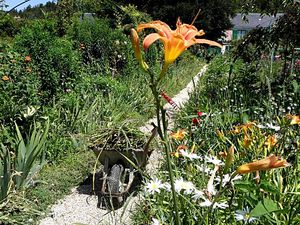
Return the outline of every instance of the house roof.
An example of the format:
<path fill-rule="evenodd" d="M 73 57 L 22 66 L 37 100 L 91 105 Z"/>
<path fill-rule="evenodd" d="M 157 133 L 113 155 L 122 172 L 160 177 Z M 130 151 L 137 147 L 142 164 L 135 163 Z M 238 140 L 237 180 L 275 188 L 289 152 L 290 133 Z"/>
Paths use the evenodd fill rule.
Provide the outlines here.
<path fill-rule="evenodd" d="M 276 19 L 277 19 L 284 14 L 283 13 L 279 13 L 275 16 L 261 16 L 261 14 L 259 13 L 250 13 L 247 15 L 245 15 L 246 20 L 243 20 L 242 14 L 238 12 L 234 18 L 232 18 L 231 22 L 233 25 L 233 29 L 236 30 L 249 30 L 258 27 L 268 27 L 273 24 Z"/>

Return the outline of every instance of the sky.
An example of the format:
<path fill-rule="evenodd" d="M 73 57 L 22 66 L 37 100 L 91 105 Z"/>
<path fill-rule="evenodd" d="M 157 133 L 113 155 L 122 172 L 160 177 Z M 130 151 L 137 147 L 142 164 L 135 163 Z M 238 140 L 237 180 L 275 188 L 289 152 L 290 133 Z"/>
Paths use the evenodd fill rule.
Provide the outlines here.
<path fill-rule="evenodd" d="M 44 4 L 49 1 L 54 1 L 52 0 L 29 0 L 28 2 L 18 7 L 17 10 L 21 10 L 25 8 L 29 5 L 34 6 L 40 4 Z M 5 0 L 5 4 L 8 5 L 10 6 L 4 10 L 10 10 L 11 8 L 24 1 L 25 0 Z"/>

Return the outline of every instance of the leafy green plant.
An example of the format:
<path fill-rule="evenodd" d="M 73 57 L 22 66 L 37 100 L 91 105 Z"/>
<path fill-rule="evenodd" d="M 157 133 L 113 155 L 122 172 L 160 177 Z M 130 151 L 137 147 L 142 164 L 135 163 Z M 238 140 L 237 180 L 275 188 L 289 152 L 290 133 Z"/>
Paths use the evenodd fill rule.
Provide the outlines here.
<path fill-rule="evenodd" d="M 11 163 L 11 159 L 9 151 L 7 150 L 5 146 L 1 143 L 1 148 L 0 157 L 1 161 L 0 166 L 0 203 L 5 199 L 10 191 L 12 184 Z"/>
<path fill-rule="evenodd" d="M 22 55 L 10 49 L 0 53 L 0 88 L 1 92 L 0 99 L 0 118 L 1 124 L 5 125 L 13 125 L 13 121 L 17 120 L 19 121 L 24 119 L 24 115 L 27 107 L 36 107 L 40 102 L 39 90 L 40 84 L 37 73 L 35 65 L 25 56 L 27 55 Z"/>
<path fill-rule="evenodd" d="M 0 158 L 1 158 L 0 171 L 1 186 L 0 199 L 1 201 L 5 199 L 9 193 L 13 190 L 21 190 L 22 188 L 26 189 L 33 184 L 33 179 L 37 173 L 45 163 L 45 151 L 44 147 L 46 139 L 48 134 L 49 126 L 49 122 L 47 119 L 45 127 L 43 130 L 38 124 L 34 124 L 33 130 L 27 139 L 21 133 L 17 124 L 15 124 L 16 134 L 13 145 L 14 146 L 6 147 L 1 143 L 1 147 Z"/>
<path fill-rule="evenodd" d="M 16 130 L 17 138 L 16 136 L 17 145 L 17 149 L 15 155 L 14 169 L 16 172 L 20 172 L 20 174 L 15 176 L 14 179 L 15 184 L 18 189 L 22 187 L 27 187 L 31 185 L 33 180 L 32 179 L 41 168 L 45 162 L 45 154 L 44 147 L 46 139 L 48 134 L 49 126 L 49 122 L 47 119 L 46 124 L 44 129 L 38 128 L 38 124 L 35 124 L 33 130 L 30 135 L 27 141 L 22 135 L 17 125 L 16 126 Z M 37 163 L 37 159 L 40 159 L 39 163 Z"/>

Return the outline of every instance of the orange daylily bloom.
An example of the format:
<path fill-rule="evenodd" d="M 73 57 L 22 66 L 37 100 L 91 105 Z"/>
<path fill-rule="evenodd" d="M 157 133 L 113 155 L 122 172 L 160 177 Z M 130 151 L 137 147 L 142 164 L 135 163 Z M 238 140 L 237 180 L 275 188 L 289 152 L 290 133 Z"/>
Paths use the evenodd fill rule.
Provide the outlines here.
<path fill-rule="evenodd" d="M 221 151 L 220 153 L 219 151 L 219 156 L 223 158 L 224 159 L 226 159 L 228 153 L 226 152 L 228 151 Z"/>
<path fill-rule="evenodd" d="M 295 115 L 293 115 L 291 119 L 292 119 L 290 124 L 292 125 L 297 124 L 299 125 L 300 123 L 300 117 Z"/>
<path fill-rule="evenodd" d="M 265 142 L 264 145 L 266 145 L 268 149 L 270 149 L 275 146 L 278 141 L 277 140 L 276 136 L 274 135 L 270 136 L 269 136 Z"/>
<path fill-rule="evenodd" d="M 286 118 L 291 120 L 290 125 L 299 124 L 300 124 L 300 117 L 297 115 L 288 114 L 285 116 Z"/>
<path fill-rule="evenodd" d="M 243 145 L 246 149 L 247 148 L 251 145 L 252 141 L 252 140 L 247 133 L 246 135 L 245 133 L 244 138 Z"/>
<path fill-rule="evenodd" d="M 179 130 L 175 133 L 173 132 L 169 135 L 176 140 L 180 140 L 184 139 L 184 138 L 187 133 L 185 130 L 181 129 Z"/>
<path fill-rule="evenodd" d="M 148 65 L 144 62 L 140 48 L 139 37 L 135 29 L 131 29 L 131 41 L 135 56 L 136 57 L 138 62 L 143 69 L 146 70 L 148 69 Z"/>
<path fill-rule="evenodd" d="M 31 59 L 29 55 L 28 54 L 25 58 L 25 62 L 29 62 Z"/>
<path fill-rule="evenodd" d="M 205 34 L 203 30 L 198 31 L 196 27 L 192 25 L 186 24 L 182 24 L 179 18 L 176 24 L 177 27 L 176 30 L 171 30 L 169 26 L 165 23 L 159 20 L 144 24 L 140 24 L 137 28 L 137 32 L 141 32 L 144 28 L 152 28 L 156 30 L 156 33 L 152 33 L 146 36 L 143 42 L 143 46 L 145 50 L 148 50 L 149 46 L 157 40 L 161 40 L 164 46 L 165 56 L 165 67 L 174 62 L 183 52 L 185 50 L 189 47 L 195 44 L 206 44 L 219 47 L 223 47 L 218 43 L 210 40 L 204 39 L 198 39 L 194 37 L 198 36 L 202 36 Z"/>
<path fill-rule="evenodd" d="M 2 78 L 3 81 L 7 81 L 11 79 L 6 75 L 5 74 Z"/>
<path fill-rule="evenodd" d="M 224 132 L 219 130 L 218 128 L 216 131 L 218 137 L 222 140 L 226 139 L 225 138 Z"/>
<path fill-rule="evenodd" d="M 268 157 L 267 158 L 256 161 L 250 163 L 244 164 L 238 167 L 236 171 L 240 174 L 244 174 L 252 172 L 254 172 L 262 170 L 267 170 L 271 169 L 276 168 L 286 167 L 290 165 L 286 160 L 281 159 L 273 154 Z"/>
<path fill-rule="evenodd" d="M 233 130 L 230 132 L 233 134 L 239 134 L 243 129 L 244 133 L 247 133 L 250 128 L 251 130 L 256 123 L 254 122 L 249 122 L 242 125 L 236 126 L 235 126 Z"/>
<path fill-rule="evenodd" d="M 183 155 L 180 153 L 180 150 L 184 150 L 188 149 L 188 147 L 184 145 L 179 145 L 176 150 L 177 151 L 169 153 L 171 154 L 171 155 L 176 157 L 177 158 L 178 158 Z"/>

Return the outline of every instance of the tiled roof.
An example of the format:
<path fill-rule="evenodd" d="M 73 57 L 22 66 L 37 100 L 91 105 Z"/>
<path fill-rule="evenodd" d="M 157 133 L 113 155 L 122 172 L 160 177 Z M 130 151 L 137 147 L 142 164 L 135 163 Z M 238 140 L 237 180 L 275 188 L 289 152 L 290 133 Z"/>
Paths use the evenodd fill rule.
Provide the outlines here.
<path fill-rule="evenodd" d="M 250 13 L 247 15 L 246 16 L 246 20 L 243 20 L 242 15 L 241 13 L 238 13 L 231 21 L 234 30 L 249 30 L 258 27 L 268 27 L 273 24 L 276 19 L 277 19 L 284 14 L 283 13 L 279 13 L 275 16 L 277 17 L 271 16 L 261 16 L 261 14 L 259 13 Z"/>

